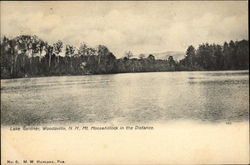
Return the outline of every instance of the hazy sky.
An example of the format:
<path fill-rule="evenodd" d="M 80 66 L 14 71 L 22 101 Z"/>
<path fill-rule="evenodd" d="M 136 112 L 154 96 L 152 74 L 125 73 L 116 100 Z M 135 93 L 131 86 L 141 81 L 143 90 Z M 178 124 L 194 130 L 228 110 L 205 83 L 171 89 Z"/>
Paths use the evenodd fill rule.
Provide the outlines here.
<path fill-rule="evenodd" d="M 184 2 L 172 1 L 140 2 L 132 1 L 124 2 L 120 1 L 114 2 L 100 2 L 96 1 L 90 2 L 1 2 L 1 35 L 5 35 L 11 37 L 21 34 L 32 34 L 36 35 L 50 43 L 60 40 L 66 43 L 77 45 L 81 42 L 84 42 L 91 46 L 95 46 L 99 44 L 106 45 L 117 57 L 121 57 L 127 49 L 136 54 L 141 53 L 155 53 L 169 51 L 185 51 L 188 45 L 192 44 L 196 46 L 201 43 L 205 42 L 214 43 L 223 43 L 224 41 L 235 40 L 248 39 L 248 1 L 233 2 L 231 1 L 204 2 L 194 1 Z"/>

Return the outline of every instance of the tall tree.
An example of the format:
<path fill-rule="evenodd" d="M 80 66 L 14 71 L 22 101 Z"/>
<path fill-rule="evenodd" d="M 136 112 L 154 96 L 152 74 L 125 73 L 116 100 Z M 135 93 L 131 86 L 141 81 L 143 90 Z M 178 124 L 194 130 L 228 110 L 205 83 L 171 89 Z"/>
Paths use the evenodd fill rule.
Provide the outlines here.
<path fill-rule="evenodd" d="M 73 67 L 72 63 L 72 59 L 74 55 L 76 48 L 74 46 L 70 45 L 66 45 L 66 50 L 65 54 L 68 61 L 69 59 L 70 67 L 70 72 L 72 72 Z"/>
<path fill-rule="evenodd" d="M 187 65 L 191 66 L 192 68 L 194 66 L 195 62 L 195 49 L 192 45 L 188 47 L 186 53 Z"/>
<path fill-rule="evenodd" d="M 63 42 L 59 40 L 58 42 L 57 40 L 57 42 L 53 44 L 54 50 L 54 52 L 57 57 L 57 62 L 59 65 L 60 59 L 60 53 L 62 52 L 63 46 Z"/>

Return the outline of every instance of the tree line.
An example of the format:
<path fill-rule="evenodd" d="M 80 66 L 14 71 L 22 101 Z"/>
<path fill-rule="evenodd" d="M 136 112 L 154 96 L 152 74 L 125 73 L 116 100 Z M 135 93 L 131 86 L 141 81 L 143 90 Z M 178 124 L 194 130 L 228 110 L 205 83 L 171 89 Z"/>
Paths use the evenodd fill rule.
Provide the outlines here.
<path fill-rule="evenodd" d="M 189 46 L 186 52 L 186 55 L 184 59 L 180 60 L 180 67 L 185 70 L 232 70 L 249 69 L 249 42 L 246 40 L 242 40 L 240 41 L 230 41 L 229 43 L 225 42 L 223 46 L 216 44 L 207 44 L 209 43 L 199 45 L 198 49 L 196 50 L 193 46 Z"/>
<path fill-rule="evenodd" d="M 24 77 L 47 76 L 74 75 L 99 74 L 117 73 L 136 72 L 157 72 L 161 71 L 210 70 L 224 70 L 245 69 L 249 69 L 249 52 L 248 41 L 244 40 L 235 42 L 231 41 L 229 43 L 225 42 L 223 46 L 212 44 L 200 44 L 197 50 L 192 46 L 189 46 L 186 52 L 186 56 L 181 60 L 177 61 L 171 56 L 164 60 L 155 59 L 155 57 L 150 53 L 146 58 L 146 55 L 142 54 L 137 58 L 133 58 L 134 56 L 132 52 L 128 51 L 123 58 L 117 59 L 115 55 L 104 45 L 99 45 L 93 49 L 83 42 L 78 48 L 72 45 L 66 44 L 59 40 L 52 45 L 36 36 L 22 35 L 12 39 L 5 37 L 1 38 L 1 54 L 0 58 L 1 66 L 1 78 L 15 78 Z"/>

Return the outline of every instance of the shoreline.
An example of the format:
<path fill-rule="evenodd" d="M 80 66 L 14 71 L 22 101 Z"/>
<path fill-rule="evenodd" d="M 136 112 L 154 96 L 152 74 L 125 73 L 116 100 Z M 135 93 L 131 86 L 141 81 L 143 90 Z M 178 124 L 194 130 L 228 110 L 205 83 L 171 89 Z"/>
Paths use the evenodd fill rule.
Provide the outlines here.
<path fill-rule="evenodd" d="M 41 76 L 43 75 L 36 76 L 24 77 L 6 78 L 1 78 L 1 80 L 7 80 L 16 79 L 31 78 L 35 78 L 52 77 L 62 77 L 71 76 L 69 77 L 78 76 L 85 76 L 102 75 L 108 75 L 121 74 L 138 73 L 154 73 L 171 72 L 216 72 L 214 71 L 218 72 L 233 71 L 248 71 L 249 73 L 249 69 L 241 69 L 237 70 L 235 69 L 233 70 L 193 70 L 187 71 L 189 70 L 173 71 L 153 71 L 137 72 L 124 72 L 110 73 L 94 74 L 90 74 L 74 75 L 72 74 L 58 75 Z"/>

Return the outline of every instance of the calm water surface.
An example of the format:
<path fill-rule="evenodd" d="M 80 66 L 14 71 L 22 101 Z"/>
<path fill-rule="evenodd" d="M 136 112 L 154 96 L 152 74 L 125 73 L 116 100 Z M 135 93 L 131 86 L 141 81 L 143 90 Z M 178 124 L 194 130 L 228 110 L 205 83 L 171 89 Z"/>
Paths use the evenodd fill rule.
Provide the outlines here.
<path fill-rule="evenodd" d="M 135 73 L 100 75 L 75 76 L 28 78 L 5 80 L 1 80 L 1 112 L 2 124 L 32 124 L 59 123 L 69 123 L 78 122 L 82 123 L 89 122 L 104 122 L 117 121 L 123 123 L 138 123 L 161 122 L 179 119 L 183 119 L 213 122 L 238 121 L 247 121 L 249 113 L 249 71 L 215 71 L 213 72 L 165 72 L 143 73 Z"/>

